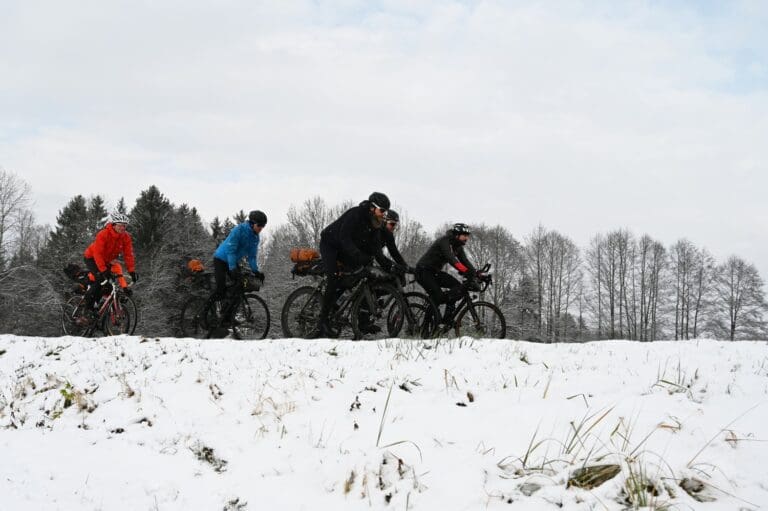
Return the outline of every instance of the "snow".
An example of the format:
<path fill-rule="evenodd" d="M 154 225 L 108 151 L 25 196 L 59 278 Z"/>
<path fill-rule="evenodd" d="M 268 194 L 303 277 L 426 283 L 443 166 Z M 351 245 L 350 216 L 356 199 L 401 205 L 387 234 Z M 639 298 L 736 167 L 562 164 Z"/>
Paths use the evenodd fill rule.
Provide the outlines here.
<path fill-rule="evenodd" d="M 632 474 L 643 474 L 656 496 L 646 493 L 649 508 L 727 510 L 768 508 L 768 344 L 755 342 L 728 343 L 709 340 L 645 343 L 607 341 L 584 344 L 537 344 L 513 341 L 455 339 L 425 342 L 397 340 L 375 342 L 279 340 L 249 342 L 129 337 L 93 339 L 2 336 L 0 343 L 0 509 L 163 510 L 228 509 L 333 510 L 626 509 L 625 486 Z M 578 467 L 619 463 L 620 475 L 591 490 L 567 487 L 568 479 Z M 706 483 L 699 497 L 716 499 L 702 504 L 679 487 L 682 478 L 695 478 Z"/>

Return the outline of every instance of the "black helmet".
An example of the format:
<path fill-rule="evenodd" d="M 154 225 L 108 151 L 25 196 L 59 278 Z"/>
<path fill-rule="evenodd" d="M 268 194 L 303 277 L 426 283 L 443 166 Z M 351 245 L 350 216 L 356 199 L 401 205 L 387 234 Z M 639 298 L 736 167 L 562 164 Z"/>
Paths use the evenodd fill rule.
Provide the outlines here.
<path fill-rule="evenodd" d="M 385 217 L 385 221 L 398 223 L 399 221 L 399 214 L 395 211 L 391 209 L 389 209 L 386 214 Z"/>
<path fill-rule="evenodd" d="M 374 206 L 384 210 L 388 210 L 390 206 L 390 201 L 388 197 L 384 194 L 380 192 L 374 192 L 369 196 L 368 201 L 374 205 Z"/>
<path fill-rule="evenodd" d="M 455 223 L 452 228 L 451 231 L 455 236 L 462 235 L 462 234 L 471 235 L 471 233 L 470 229 L 468 225 L 463 223 Z"/>
<path fill-rule="evenodd" d="M 265 213 L 259 210 L 254 210 L 249 213 L 248 220 L 251 224 L 255 224 L 261 226 L 266 225 L 267 221 L 267 217 Z"/>

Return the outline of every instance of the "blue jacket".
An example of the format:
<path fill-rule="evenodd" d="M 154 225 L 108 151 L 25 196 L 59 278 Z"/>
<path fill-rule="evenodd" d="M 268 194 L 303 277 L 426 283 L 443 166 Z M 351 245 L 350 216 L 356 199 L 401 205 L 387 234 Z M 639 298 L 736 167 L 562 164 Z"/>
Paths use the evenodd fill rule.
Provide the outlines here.
<path fill-rule="evenodd" d="M 247 221 L 236 226 L 219 246 L 214 253 L 214 257 L 227 262 L 230 270 L 234 270 L 237 266 L 239 260 L 244 257 L 247 257 L 251 270 L 257 273 L 258 269 L 257 257 L 259 241 L 259 235 L 253 232 L 250 222 Z"/>

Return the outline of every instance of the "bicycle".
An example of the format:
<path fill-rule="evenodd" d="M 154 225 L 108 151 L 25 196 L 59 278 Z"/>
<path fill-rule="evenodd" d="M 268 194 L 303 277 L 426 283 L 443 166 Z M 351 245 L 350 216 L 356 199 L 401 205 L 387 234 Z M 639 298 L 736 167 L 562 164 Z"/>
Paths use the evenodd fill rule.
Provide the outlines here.
<path fill-rule="evenodd" d="M 365 267 L 353 272 L 340 272 L 341 281 L 340 294 L 329 317 L 329 325 L 333 337 L 340 338 L 350 337 L 355 340 L 395 337 L 399 334 L 404 324 L 412 328 L 408 306 L 399 287 L 393 281 L 394 276 L 377 267 Z M 318 284 L 299 287 L 290 294 L 286 299 L 281 312 L 281 323 L 285 337 L 306 338 L 318 325 L 320 308 L 327 284 L 326 277 L 314 274 L 319 280 Z M 351 331 L 351 336 L 346 332 Z"/>
<path fill-rule="evenodd" d="M 506 320 L 501 310 L 495 304 L 477 299 L 478 295 L 473 293 L 481 294 L 492 284 L 492 276 L 489 272 L 491 265 L 487 263 L 480 271 L 480 288 L 473 288 L 474 281 L 466 278 L 461 284 L 461 297 L 455 306 L 454 312 L 448 317 L 446 322 L 441 323 L 442 316 L 438 306 L 430 297 L 424 313 L 424 320 L 421 326 L 421 333 L 424 338 L 434 338 L 443 336 L 453 329 L 456 337 L 467 336 L 475 338 L 506 338 Z"/>
<path fill-rule="evenodd" d="M 227 286 L 225 294 L 221 296 L 214 291 L 206 299 L 196 294 L 186 301 L 182 309 L 180 327 L 184 337 L 209 338 L 231 328 L 233 338 L 240 340 L 248 340 L 263 339 L 267 337 L 269 331 L 271 318 L 267 304 L 256 292 L 260 289 L 261 281 L 251 274 L 247 274 L 240 282 L 234 282 Z"/>
<path fill-rule="evenodd" d="M 130 285 L 122 286 L 125 282 L 121 269 L 118 274 L 115 270 L 117 265 L 113 265 L 113 272 L 107 283 L 102 284 L 102 295 L 96 303 L 93 311 L 86 310 L 85 296 L 86 287 L 83 283 L 88 272 L 81 272 L 75 291 L 76 295 L 67 300 L 63 306 L 62 315 L 62 327 L 65 334 L 69 335 L 87 337 L 92 336 L 98 329 L 108 336 L 124 334 L 132 335 L 135 331 L 138 320 L 138 310 L 134 301 L 130 295 L 131 291 Z M 93 320 L 88 319 L 93 313 Z"/>

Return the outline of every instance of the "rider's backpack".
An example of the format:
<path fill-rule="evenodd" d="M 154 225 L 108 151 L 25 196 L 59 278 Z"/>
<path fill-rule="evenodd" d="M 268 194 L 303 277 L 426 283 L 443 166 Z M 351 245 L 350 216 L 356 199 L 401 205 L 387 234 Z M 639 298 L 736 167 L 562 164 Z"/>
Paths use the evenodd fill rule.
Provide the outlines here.
<path fill-rule="evenodd" d="M 93 281 L 88 270 L 75 263 L 68 263 L 63 269 L 64 274 L 76 283 L 71 290 L 78 294 L 84 294 L 91 281 Z"/>
<path fill-rule="evenodd" d="M 324 271 L 320 254 L 317 250 L 309 248 L 293 248 L 290 252 L 290 258 L 294 265 L 290 272 L 295 276 L 300 276 L 321 275 Z"/>

